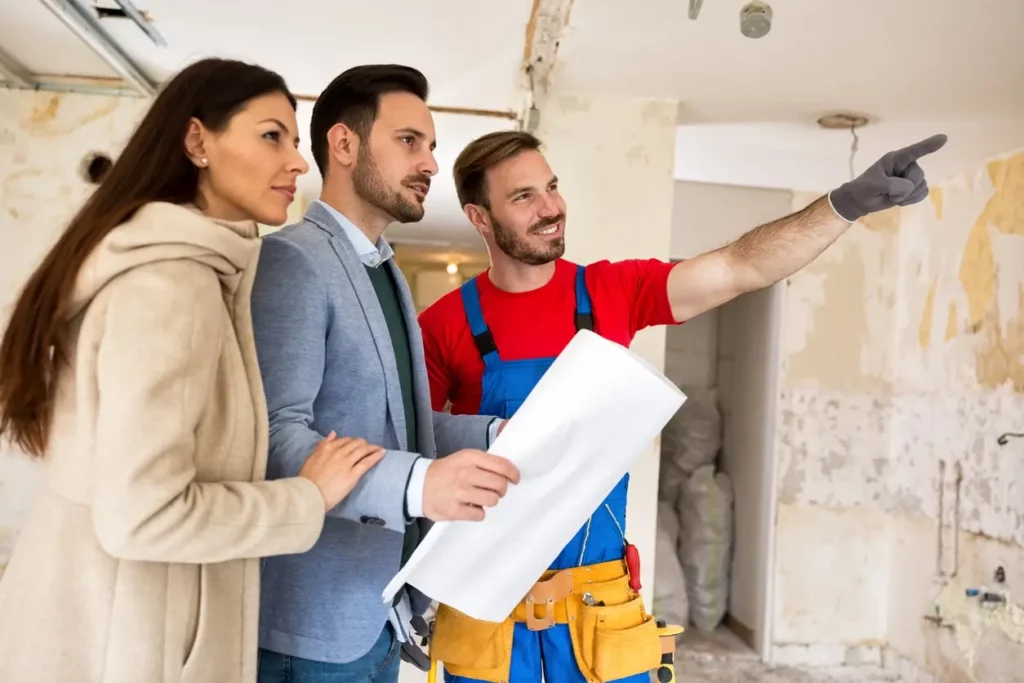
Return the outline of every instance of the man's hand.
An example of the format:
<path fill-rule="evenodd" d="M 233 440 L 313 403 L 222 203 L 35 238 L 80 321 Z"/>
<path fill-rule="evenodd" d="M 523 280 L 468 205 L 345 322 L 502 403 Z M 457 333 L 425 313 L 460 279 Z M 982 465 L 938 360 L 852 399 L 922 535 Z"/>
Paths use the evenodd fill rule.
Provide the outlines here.
<path fill-rule="evenodd" d="M 859 176 L 818 199 L 802 210 L 753 229 L 725 247 L 680 262 L 673 267 L 668 278 L 667 292 L 675 319 L 681 322 L 721 305 L 742 294 L 769 286 L 791 275 L 811 262 L 849 228 L 851 223 L 868 214 L 921 201 L 928 195 L 928 187 L 917 159 L 941 149 L 947 141 L 946 135 L 939 134 L 899 150 L 889 152 Z"/>
<path fill-rule="evenodd" d="M 829 195 L 832 206 L 841 219 L 851 223 L 866 215 L 898 206 L 905 206 L 922 201 L 928 194 L 928 188 L 924 173 L 917 160 L 942 148 L 948 139 L 946 135 L 938 134 L 904 148 L 887 153 L 856 178 L 833 190 Z"/>
<path fill-rule="evenodd" d="M 505 494 L 509 483 L 519 483 L 519 473 L 517 468 L 504 458 L 469 448 L 431 462 L 425 476 L 423 499 L 423 515 L 434 521 L 460 520 L 469 521 L 481 521 L 484 517 L 484 507 L 494 507 Z"/>

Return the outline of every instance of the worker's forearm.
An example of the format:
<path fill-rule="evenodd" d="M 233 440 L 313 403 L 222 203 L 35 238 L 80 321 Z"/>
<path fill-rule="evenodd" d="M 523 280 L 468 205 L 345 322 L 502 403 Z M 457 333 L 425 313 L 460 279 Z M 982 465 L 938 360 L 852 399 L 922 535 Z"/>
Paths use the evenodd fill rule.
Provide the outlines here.
<path fill-rule="evenodd" d="M 823 196 L 803 210 L 755 228 L 723 249 L 732 269 L 736 289 L 741 292 L 754 291 L 771 285 L 791 275 L 811 262 L 840 236 L 851 224 L 839 217 L 830 205 L 827 197 Z"/>

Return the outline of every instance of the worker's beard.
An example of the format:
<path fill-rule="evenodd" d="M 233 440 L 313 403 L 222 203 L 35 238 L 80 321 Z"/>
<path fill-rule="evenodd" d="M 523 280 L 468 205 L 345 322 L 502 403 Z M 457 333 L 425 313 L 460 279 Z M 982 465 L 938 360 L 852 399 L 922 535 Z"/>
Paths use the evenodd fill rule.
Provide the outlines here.
<path fill-rule="evenodd" d="M 423 204 L 409 200 L 398 191 L 389 188 L 367 147 L 360 145 L 357 160 L 352 176 L 355 194 L 363 200 L 384 212 L 398 222 L 403 223 L 418 222 L 423 218 L 425 211 Z M 430 185 L 430 178 L 426 176 L 408 176 L 404 182 Z"/>
<path fill-rule="evenodd" d="M 533 244 L 527 238 L 504 226 L 491 214 L 492 229 L 496 245 L 505 254 L 515 260 L 528 265 L 544 265 L 562 257 L 565 250 L 564 233 L 554 240 L 546 242 L 543 246 Z M 539 221 L 529 228 L 528 234 L 532 234 L 539 230 L 557 223 L 564 221 L 564 213 L 556 217 Z"/>

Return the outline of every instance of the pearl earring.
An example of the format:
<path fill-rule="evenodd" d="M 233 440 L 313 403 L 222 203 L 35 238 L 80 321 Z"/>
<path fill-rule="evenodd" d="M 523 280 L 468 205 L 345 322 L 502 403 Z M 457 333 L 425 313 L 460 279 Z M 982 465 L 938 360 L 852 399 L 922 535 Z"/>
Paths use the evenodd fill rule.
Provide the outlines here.
<path fill-rule="evenodd" d="M 206 157 L 202 157 L 204 158 L 201 158 L 200 162 L 202 166 L 206 166 L 208 164 L 208 160 Z"/>

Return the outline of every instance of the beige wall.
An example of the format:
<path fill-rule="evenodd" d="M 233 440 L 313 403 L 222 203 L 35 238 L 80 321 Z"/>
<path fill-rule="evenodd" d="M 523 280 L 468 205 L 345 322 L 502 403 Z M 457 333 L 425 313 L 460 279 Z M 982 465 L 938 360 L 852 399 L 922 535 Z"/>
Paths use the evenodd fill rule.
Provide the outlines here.
<path fill-rule="evenodd" d="M 0 92 L 0 327 L 4 326 L 20 287 L 92 188 L 79 175 L 79 166 L 86 154 L 99 150 L 115 157 L 148 103 L 140 99 L 90 96 L 60 96 L 46 93 Z M 0 573 L 3 568 L 34 496 L 38 480 L 38 466 L 0 441 Z"/>
<path fill-rule="evenodd" d="M 541 122 L 537 134 L 545 144 L 545 153 L 560 181 L 560 189 L 567 202 L 567 258 L 583 265 L 602 259 L 653 258 L 670 259 L 674 181 L 672 176 L 677 105 L 674 101 L 650 100 L 554 93 L 541 103 Z M 652 604 L 650 592 L 653 580 L 660 442 L 653 443 L 632 469 L 627 515 L 628 535 L 641 554 L 641 577 L 646 604 Z M 650 328 L 637 335 L 631 349 L 660 370 L 664 367 L 665 328 Z"/>
<path fill-rule="evenodd" d="M 785 305 L 779 450 L 780 456 L 775 632 L 777 646 L 823 644 L 840 659 L 859 646 L 877 647 L 887 642 L 903 668 L 922 668 L 948 681 L 1024 681 L 1024 625 L 1019 606 L 1001 616 L 983 611 L 963 597 L 965 587 L 992 584 L 996 566 L 1004 566 L 1011 587 L 1024 581 L 1024 442 L 996 445 L 998 434 L 1022 429 L 1024 378 L 1024 153 L 997 158 L 984 167 L 939 184 L 925 203 L 880 214 L 858 224 L 821 258 L 789 281 Z M 955 467 L 962 467 L 958 576 L 954 580 L 937 575 L 953 571 Z M 923 616 L 935 614 L 936 604 L 957 629 L 937 629 Z M 940 489 L 943 493 L 944 552 L 939 556 Z M 940 462 L 945 462 L 945 479 L 940 481 Z"/>
<path fill-rule="evenodd" d="M 778 331 L 784 287 L 780 286 L 749 294 L 666 332 L 666 373 L 676 384 L 717 388 L 723 419 L 723 469 L 730 477 L 734 495 L 734 533 L 729 585 L 729 615 L 752 632 L 757 650 L 766 651 L 770 645 L 765 627 L 773 520 L 774 435 L 778 390 Z M 687 258 L 723 246 L 758 225 L 778 218 L 792 211 L 792 192 L 692 182 L 675 182 L 672 252 L 674 258 Z"/>

